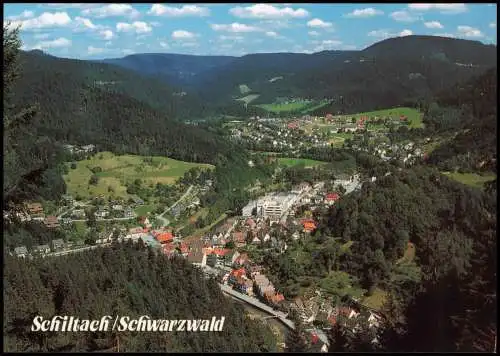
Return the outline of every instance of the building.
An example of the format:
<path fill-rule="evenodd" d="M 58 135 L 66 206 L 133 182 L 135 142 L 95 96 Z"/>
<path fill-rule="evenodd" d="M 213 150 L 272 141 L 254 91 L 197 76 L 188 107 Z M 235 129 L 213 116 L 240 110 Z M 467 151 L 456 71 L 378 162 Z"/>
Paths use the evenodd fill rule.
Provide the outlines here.
<path fill-rule="evenodd" d="M 152 225 L 149 220 L 146 216 L 142 216 L 140 217 L 139 218 L 139 224 L 143 226 L 148 228 L 152 227 Z"/>
<path fill-rule="evenodd" d="M 60 225 L 58 220 L 56 216 L 48 216 L 44 221 L 45 226 L 48 228 L 58 228 Z"/>
<path fill-rule="evenodd" d="M 334 192 L 335 193 L 330 193 L 326 194 L 325 199 L 326 203 L 330 205 L 334 203 L 338 200 L 339 200 L 340 196 L 338 193 Z"/>
<path fill-rule="evenodd" d="M 65 245 L 64 241 L 61 239 L 54 239 L 56 240 L 52 240 L 52 250 L 55 251 L 60 251 L 64 249 Z"/>
<path fill-rule="evenodd" d="M 75 202 L 75 198 L 74 200 L 73 196 L 69 195 L 63 195 L 62 198 L 63 202 L 69 205 L 70 206 L 72 206 Z"/>
<path fill-rule="evenodd" d="M 43 214 L 44 213 L 43 208 L 41 203 L 30 203 L 32 204 L 27 204 L 26 207 L 30 215 L 36 215 Z"/>
<path fill-rule="evenodd" d="M 45 245 L 39 245 L 34 247 L 33 251 L 38 254 L 46 254 L 50 252 L 50 246 L 47 244 L 43 244 Z"/>
<path fill-rule="evenodd" d="M 188 254 L 187 261 L 195 265 L 200 266 L 202 267 L 206 265 L 207 259 L 207 255 L 205 254 L 200 250 L 194 250 L 196 251 L 192 251 Z"/>
<path fill-rule="evenodd" d="M 124 212 L 124 216 L 127 218 L 131 218 L 135 216 L 135 215 L 134 211 L 130 208 L 126 207 L 128 208 L 125 208 Z"/>
<path fill-rule="evenodd" d="M 20 247 L 16 247 L 14 250 L 15 255 L 19 258 L 26 258 L 28 255 L 28 251 L 26 247 L 27 246 L 18 246 Z"/>
<path fill-rule="evenodd" d="M 213 252 L 206 256 L 206 265 L 207 265 L 211 267 L 215 267 L 218 261 L 218 256 L 214 253 Z"/>
<path fill-rule="evenodd" d="M 158 233 L 155 237 L 157 241 L 163 244 L 173 242 L 174 238 L 174 237 L 172 232 L 163 232 L 162 233 Z"/>
<path fill-rule="evenodd" d="M 301 221 L 302 226 L 303 224 L 304 232 L 310 232 L 314 231 L 317 227 L 317 226 L 314 220 L 310 219 L 305 219 Z"/>

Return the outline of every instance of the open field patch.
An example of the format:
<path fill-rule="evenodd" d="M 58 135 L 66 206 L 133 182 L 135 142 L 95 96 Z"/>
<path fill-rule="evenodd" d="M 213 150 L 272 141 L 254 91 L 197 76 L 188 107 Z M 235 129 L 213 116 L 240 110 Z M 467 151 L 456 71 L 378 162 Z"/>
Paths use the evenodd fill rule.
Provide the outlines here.
<path fill-rule="evenodd" d="M 386 292 L 379 288 L 375 288 L 372 295 L 362 298 L 361 303 L 361 304 L 373 309 L 378 310 L 380 310 L 385 302 L 387 297 L 387 292 Z"/>
<path fill-rule="evenodd" d="M 253 101 L 257 99 L 260 95 L 261 94 L 251 94 L 244 97 L 235 100 L 240 101 L 241 101 L 247 104 L 249 104 Z"/>
<path fill-rule="evenodd" d="M 240 84 L 239 87 L 240 93 L 244 95 L 245 94 L 250 92 L 252 90 L 245 84 Z"/>
<path fill-rule="evenodd" d="M 482 175 L 474 173 L 469 173 L 447 172 L 441 172 L 452 179 L 469 186 L 482 189 L 485 182 L 487 182 L 496 179 L 496 175 L 493 173 L 486 173 Z"/>
<path fill-rule="evenodd" d="M 355 117 L 358 120 L 361 116 L 375 117 L 389 117 L 398 118 L 403 115 L 408 118 L 409 126 L 411 128 L 419 128 L 423 127 L 422 116 L 424 115 L 416 109 L 407 107 L 396 107 L 398 108 L 393 108 L 374 111 L 368 112 L 358 113 L 350 115 L 344 115 L 344 117 L 349 118 Z"/>
<path fill-rule="evenodd" d="M 312 167 L 324 164 L 327 164 L 327 162 L 319 161 L 310 159 L 302 158 L 289 158 L 281 157 L 277 159 L 279 164 L 283 166 L 290 167 L 291 167 L 304 164 L 303 165 L 306 167 Z"/>
<path fill-rule="evenodd" d="M 173 184 L 179 178 L 183 176 L 185 172 L 192 168 L 197 167 L 208 169 L 212 169 L 213 165 L 179 161 L 170 158 L 157 156 L 153 157 L 146 157 L 134 155 L 125 155 L 117 156 L 110 152 L 98 153 L 87 160 L 78 161 L 75 169 L 69 168 L 69 172 L 64 177 L 67 187 L 68 193 L 74 195 L 79 195 L 85 198 L 99 195 L 121 197 L 128 197 L 126 190 L 127 184 L 132 182 L 137 179 L 141 179 L 146 185 L 155 185 L 156 183 L 169 184 Z M 96 185 L 89 185 L 90 179 L 99 166 L 100 170 L 94 174 L 99 178 Z"/>

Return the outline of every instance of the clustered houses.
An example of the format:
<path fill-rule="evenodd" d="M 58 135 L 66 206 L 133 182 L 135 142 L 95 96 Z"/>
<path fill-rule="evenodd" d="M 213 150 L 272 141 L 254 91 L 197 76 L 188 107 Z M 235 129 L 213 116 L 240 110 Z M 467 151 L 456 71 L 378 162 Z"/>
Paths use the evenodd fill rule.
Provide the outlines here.
<path fill-rule="evenodd" d="M 52 240 L 50 244 L 45 244 L 34 246 L 31 250 L 31 254 L 26 246 L 19 246 L 14 249 L 14 255 L 19 258 L 23 258 L 37 256 L 44 256 L 52 251 L 53 252 L 57 252 L 64 251 L 69 245 L 61 239 Z"/>
<path fill-rule="evenodd" d="M 70 145 L 68 144 L 63 146 L 69 153 L 76 154 L 86 154 L 95 152 L 96 146 L 92 144 L 82 146 Z"/>

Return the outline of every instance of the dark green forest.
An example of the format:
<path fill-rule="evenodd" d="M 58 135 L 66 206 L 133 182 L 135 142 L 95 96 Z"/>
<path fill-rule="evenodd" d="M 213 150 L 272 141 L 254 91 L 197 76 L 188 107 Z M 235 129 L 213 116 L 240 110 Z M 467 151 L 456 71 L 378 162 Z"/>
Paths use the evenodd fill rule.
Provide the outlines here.
<path fill-rule="evenodd" d="M 4 350 L 19 352 L 63 352 L 111 350 L 119 343 L 121 352 L 276 352 L 276 341 L 271 331 L 259 322 L 250 320 L 246 317 L 242 307 L 227 300 L 223 295 L 215 281 L 205 279 L 202 273 L 182 258 L 169 259 L 161 254 L 157 254 L 141 245 L 119 245 L 115 247 L 89 251 L 79 254 L 54 258 L 38 259 L 29 262 L 8 256 L 4 259 Z M 208 319 L 225 316 L 223 332 L 194 333 L 186 332 L 139 332 L 39 333 L 30 331 L 34 316 L 41 315 L 45 318 L 50 318 L 54 315 L 71 315 L 84 319 L 98 319 L 109 314 L 134 317 L 148 315 L 153 319 Z"/>

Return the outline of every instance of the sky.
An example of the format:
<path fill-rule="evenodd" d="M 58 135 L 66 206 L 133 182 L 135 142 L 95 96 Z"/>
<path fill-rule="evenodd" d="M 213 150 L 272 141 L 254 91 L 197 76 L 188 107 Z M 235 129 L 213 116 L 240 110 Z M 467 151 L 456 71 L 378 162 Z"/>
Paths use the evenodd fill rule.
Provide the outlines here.
<path fill-rule="evenodd" d="M 116 58 L 135 53 L 176 53 L 202 55 L 228 55 L 239 56 L 250 53 L 290 52 L 299 53 L 312 53 L 324 50 L 359 50 L 386 38 L 410 35 L 434 35 L 461 38 L 496 44 L 497 4 L 450 3 L 444 4 L 371 4 L 367 3 L 349 4 L 285 4 L 228 3 L 220 4 L 169 3 L 155 4 L 4 4 L 4 21 L 10 21 L 10 26 L 21 26 L 21 37 L 24 50 L 40 49 L 52 55 L 69 58 L 88 59 Z"/>

